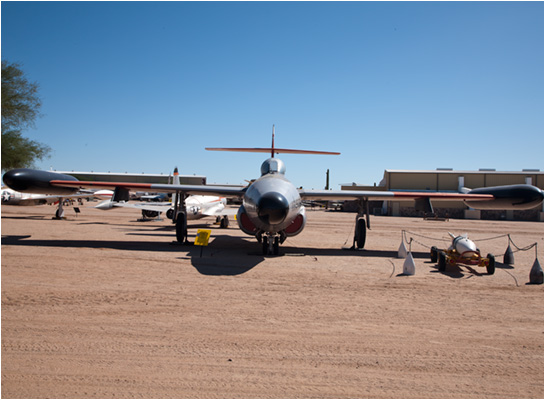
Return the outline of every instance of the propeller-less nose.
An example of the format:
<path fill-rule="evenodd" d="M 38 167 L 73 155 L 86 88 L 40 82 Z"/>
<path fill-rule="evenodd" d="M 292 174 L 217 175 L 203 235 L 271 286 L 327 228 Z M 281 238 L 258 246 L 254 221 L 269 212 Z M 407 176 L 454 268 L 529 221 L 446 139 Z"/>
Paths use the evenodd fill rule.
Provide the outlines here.
<path fill-rule="evenodd" d="M 257 210 L 258 216 L 263 223 L 273 225 L 282 223 L 285 219 L 289 210 L 289 203 L 285 197 L 281 194 L 276 192 L 271 192 L 262 196 L 257 205 Z"/>

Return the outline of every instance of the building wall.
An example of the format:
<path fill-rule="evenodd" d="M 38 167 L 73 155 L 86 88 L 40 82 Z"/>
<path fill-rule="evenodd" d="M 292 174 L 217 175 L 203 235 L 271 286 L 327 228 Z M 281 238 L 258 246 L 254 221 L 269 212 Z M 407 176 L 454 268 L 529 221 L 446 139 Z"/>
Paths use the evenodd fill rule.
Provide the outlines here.
<path fill-rule="evenodd" d="M 512 171 L 502 172 L 490 170 L 476 171 L 463 171 L 447 170 L 425 171 L 395 170 L 386 170 L 382 183 L 386 186 L 373 187 L 353 186 L 343 186 L 342 189 L 351 190 L 377 190 L 400 191 L 416 191 L 425 190 L 458 192 L 459 177 L 463 177 L 463 186 L 471 189 L 481 187 L 485 187 L 518 184 L 525 184 L 529 178 L 531 184 L 543 190 L 544 186 L 544 173 L 540 171 Z M 543 205 L 535 209 L 510 212 L 502 211 L 481 211 L 481 219 L 506 219 L 529 220 L 543 220 Z M 469 208 L 462 202 L 452 201 L 431 202 L 435 212 L 439 217 L 464 218 L 464 211 Z M 422 216 L 422 213 L 414 210 L 414 201 L 393 202 L 389 201 L 386 208 L 388 215 L 407 216 Z"/>

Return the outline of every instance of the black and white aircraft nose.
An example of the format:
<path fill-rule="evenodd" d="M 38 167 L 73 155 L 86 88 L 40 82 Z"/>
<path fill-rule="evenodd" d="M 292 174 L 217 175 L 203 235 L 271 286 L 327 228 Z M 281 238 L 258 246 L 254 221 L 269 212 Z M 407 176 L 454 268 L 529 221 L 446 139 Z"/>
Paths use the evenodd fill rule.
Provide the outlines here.
<path fill-rule="evenodd" d="M 289 210 L 289 203 L 285 197 L 281 194 L 276 192 L 270 192 L 261 197 L 257 205 L 257 210 L 258 216 L 263 223 L 270 225 L 274 225 L 282 223 L 285 219 Z"/>

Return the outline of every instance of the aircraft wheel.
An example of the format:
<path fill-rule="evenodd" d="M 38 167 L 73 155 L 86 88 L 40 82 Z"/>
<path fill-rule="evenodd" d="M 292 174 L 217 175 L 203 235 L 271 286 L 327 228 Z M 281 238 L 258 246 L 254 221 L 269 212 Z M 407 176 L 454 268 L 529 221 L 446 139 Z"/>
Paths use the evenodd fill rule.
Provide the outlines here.
<path fill-rule="evenodd" d="M 442 251 L 439 253 L 439 263 L 438 261 L 439 271 L 441 271 L 442 272 L 446 270 L 447 260 L 446 252 Z"/>
<path fill-rule="evenodd" d="M 186 216 L 184 213 L 179 213 L 177 218 L 176 225 L 176 236 L 177 240 L 179 243 L 183 243 L 186 239 L 187 235 L 187 231 Z"/>
<path fill-rule="evenodd" d="M 268 238 L 267 236 L 263 236 L 262 241 L 262 249 L 263 255 L 268 255 L 269 246 L 268 245 Z"/>
<path fill-rule="evenodd" d="M 275 237 L 274 240 L 273 249 L 273 253 L 274 255 L 278 255 L 279 253 L 279 237 Z"/>
<path fill-rule="evenodd" d="M 148 210 L 142 210 L 142 214 L 144 218 L 151 219 L 156 218 L 158 217 L 160 213 L 156 211 Z"/>
<path fill-rule="evenodd" d="M 491 254 L 488 254 L 487 257 L 489 260 L 489 262 L 486 268 L 489 275 L 493 275 L 495 271 L 495 256 Z"/>
<path fill-rule="evenodd" d="M 58 219 L 62 219 L 63 215 L 63 211 L 62 213 L 61 210 L 57 209 L 55 213 L 55 218 Z"/>
<path fill-rule="evenodd" d="M 220 228 L 225 229 L 229 227 L 229 220 L 227 216 L 225 216 L 221 219 L 220 224 Z"/>
<path fill-rule="evenodd" d="M 171 220 L 172 220 L 174 212 L 174 210 L 173 209 L 169 209 L 166 213 L 166 217 Z"/>
<path fill-rule="evenodd" d="M 436 263 L 438 259 L 438 250 L 436 246 L 432 246 L 430 252 L 430 254 L 431 262 Z"/>
<path fill-rule="evenodd" d="M 358 249 L 363 249 L 365 245 L 366 237 L 366 222 L 364 218 L 358 218 L 356 225 L 355 239 L 357 246 Z"/>

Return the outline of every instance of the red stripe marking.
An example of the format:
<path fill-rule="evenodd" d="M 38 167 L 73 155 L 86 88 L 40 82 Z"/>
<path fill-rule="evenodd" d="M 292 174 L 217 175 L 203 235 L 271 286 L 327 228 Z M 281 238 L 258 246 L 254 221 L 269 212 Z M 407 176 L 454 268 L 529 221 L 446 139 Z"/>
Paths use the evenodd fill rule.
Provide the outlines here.
<path fill-rule="evenodd" d="M 50 184 L 55 186 L 72 187 L 72 186 L 79 187 L 113 187 L 136 188 L 147 189 L 151 188 L 152 184 L 140 183 L 116 182 L 109 182 L 87 181 L 72 181 L 56 180 L 51 180 Z"/>
<path fill-rule="evenodd" d="M 394 197 L 403 198 L 432 198 L 455 199 L 460 199 L 483 200 L 489 200 L 494 199 L 494 196 L 489 194 L 474 194 L 452 193 L 447 193 L 435 192 L 431 193 L 423 192 L 394 192 Z"/>

